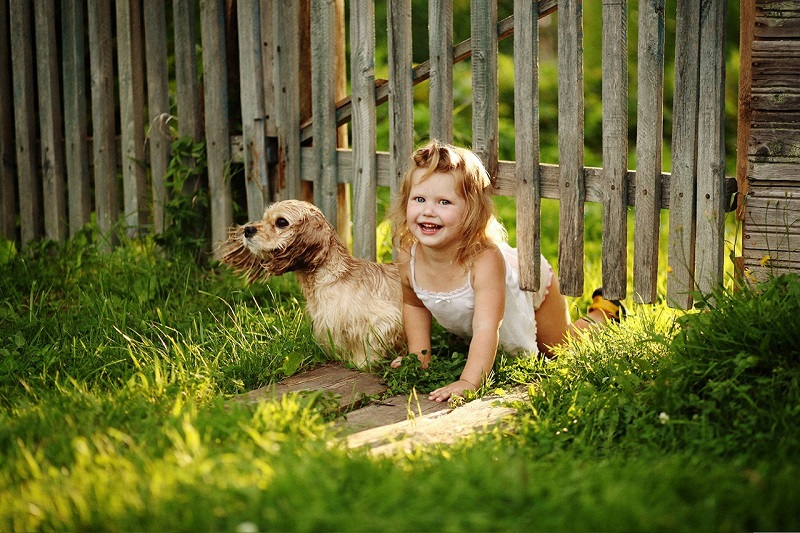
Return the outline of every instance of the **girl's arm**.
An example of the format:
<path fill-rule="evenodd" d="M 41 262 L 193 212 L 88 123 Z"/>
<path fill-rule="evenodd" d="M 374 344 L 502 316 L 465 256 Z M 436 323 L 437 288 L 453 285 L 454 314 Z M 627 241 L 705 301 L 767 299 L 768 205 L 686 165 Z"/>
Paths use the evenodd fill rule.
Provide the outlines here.
<path fill-rule="evenodd" d="M 427 368 L 431 359 L 431 327 L 432 315 L 419 299 L 411 286 L 410 277 L 409 255 L 407 251 L 401 250 L 398 256 L 398 266 L 400 273 L 403 295 L 402 314 L 403 324 L 408 346 L 408 353 L 416 355 L 420 360 L 423 368 Z M 394 359 L 390 365 L 394 368 L 401 367 L 403 356 Z"/>
<path fill-rule="evenodd" d="M 493 247 L 478 255 L 472 269 L 472 285 L 475 292 L 475 310 L 473 318 L 473 334 L 465 367 L 458 381 L 433 391 L 429 398 L 436 401 L 445 401 L 453 394 L 462 394 L 464 390 L 477 390 L 485 376 L 492 370 L 499 341 L 499 330 L 503 317 L 505 305 L 505 264 L 499 248 Z"/>

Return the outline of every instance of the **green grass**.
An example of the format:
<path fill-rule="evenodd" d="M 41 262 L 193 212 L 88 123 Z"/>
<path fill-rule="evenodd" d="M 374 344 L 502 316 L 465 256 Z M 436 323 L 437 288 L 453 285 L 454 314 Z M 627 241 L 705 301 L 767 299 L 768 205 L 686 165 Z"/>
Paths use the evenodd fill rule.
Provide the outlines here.
<path fill-rule="evenodd" d="M 773 279 L 756 289 L 727 287 L 699 300 L 705 311 L 677 312 L 662 305 L 633 307 L 631 320 L 564 347 L 555 363 L 499 357 L 490 388 L 529 385 L 530 399 L 520 405 L 520 415 L 511 425 L 451 446 L 435 447 L 392 458 L 375 458 L 337 444 L 333 421 L 338 415 L 330 398 L 308 393 L 248 407 L 229 401 L 235 395 L 323 362 L 322 352 L 310 341 L 310 328 L 292 275 L 250 287 L 217 265 L 201 267 L 190 258 L 161 251 L 150 239 L 126 242 L 104 255 L 83 236 L 66 246 L 40 245 L 18 253 L 4 244 L 0 256 L 0 530 L 175 530 L 179 531 L 328 530 L 501 530 L 505 531 L 798 530 L 800 524 L 800 335 L 800 282 L 796 276 Z M 393 391 L 428 390 L 459 373 L 467 346 L 436 329 L 432 369 L 427 373 L 411 365 L 398 372 L 382 369 Z M 577 314 L 586 301 L 575 298 L 572 309 Z M 586 278 L 600 278 L 595 266 Z"/>

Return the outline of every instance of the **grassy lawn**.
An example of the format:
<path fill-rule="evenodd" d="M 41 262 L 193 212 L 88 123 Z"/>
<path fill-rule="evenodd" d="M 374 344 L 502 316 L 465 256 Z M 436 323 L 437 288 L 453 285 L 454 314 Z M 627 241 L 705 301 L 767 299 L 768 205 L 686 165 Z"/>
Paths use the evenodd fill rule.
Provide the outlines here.
<path fill-rule="evenodd" d="M 489 389 L 528 384 L 530 395 L 513 424 L 448 447 L 431 448 L 392 458 L 377 458 L 339 446 L 332 422 L 338 415 L 330 398 L 317 394 L 298 395 L 254 406 L 232 403 L 230 397 L 321 363 L 323 355 L 312 342 L 299 291 L 291 275 L 251 287 L 215 265 L 201 267 L 177 254 L 163 252 L 150 240 L 126 242 L 104 256 L 83 237 L 63 248 L 43 245 L 15 254 L 0 246 L 0 530 L 272 531 L 277 530 L 501 531 L 800 530 L 800 283 L 796 276 L 772 279 L 758 289 L 721 289 L 707 300 L 704 312 L 679 313 L 661 305 L 632 307 L 632 319 L 565 348 L 554 363 L 499 357 Z M 466 347 L 438 331 L 432 371 L 382 369 L 393 391 L 426 390 L 459 373 Z M 599 279 L 599 265 L 588 264 L 587 280 Z M 577 315 L 587 302 L 578 298 L 571 303 Z M 542 246 L 553 259 L 554 242 Z"/>

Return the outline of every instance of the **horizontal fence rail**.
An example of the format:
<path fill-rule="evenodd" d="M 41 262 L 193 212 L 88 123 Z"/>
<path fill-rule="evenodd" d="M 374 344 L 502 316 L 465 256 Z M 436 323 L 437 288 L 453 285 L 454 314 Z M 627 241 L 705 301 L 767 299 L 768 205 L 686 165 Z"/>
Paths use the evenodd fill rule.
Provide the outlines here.
<path fill-rule="evenodd" d="M 122 0 L 0 1 L 0 70 L 11 73 L 0 80 L 1 236 L 25 244 L 42 237 L 62 242 L 92 220 L 104 235 L 121 223 L 130 235 L 164 232 L 172 224 L 166 206 L 175 196 L 207 193 L 210 246 L 226 238 L 237 207 L 249 219 L 259 218 L 268 203 L 283 198 L 312 199 L 343 235 L 349 235 L 349 189 L 352 193 L 353 248 L 356 255 L 374 259 L 378 186 L 394 190 L 405 171 L 414 141 L 414 86 L 429 81 L 430 131 L 416 133 L 449 141 L 453 139 L 453 65 L 469 59 L 472 71 L 472 147 L 492 175 L 496 193 L 516 197 L 522 285 L 538 288 L 540 199 L 560 201 L 559 276 L 564 294 L 584 294 L 584 203 L 603 204 L 603 284 L 608 298 L 627 297 L 628 210 L 635 208 L 633 294 L 640 303 L 657 299 L 659 212 L 670 209 L 667 301 L 678 307 L 690 307 L 693 287 L 707 289 L 722 278 L 723 218 L 737 183 L 725 177 L 723 136 L 726 0 L 678 1 L 671 174 L 662 172 L 665 0 L 640 0 L 638 7 L 638 35 L 636 171 L 628 169 L 628 4 L 626 0 L 603 3 L 602 169 L 584 165 L 583 4 L 580 0 L 514 1 L 514 15 L 499 21 L 496 0 L 471 0 L 470 39 L 453 43 L 452 0 L 431 0 L 428 5 L 430 60 L 414 65 L 411 60 L 411 0 L 387 1 L 388 80 L 375 79 L 376 3 L 371 0 L 239 0 Z M 559 165 L 542 164 L 539 151 L 539 21 L 558 9 Z M 515 161 L 501 161 L 498 152 L 498 41 L 514 36 Z M 173 143 L 179 138 L 204 148 L 206 166 L 175 189 Z M 376 151 L 376 107 L 389 102 L 390 152 Z M 198 161 L 188 156 L 177 162 L 191 169 Z M 350 140 L 341 127 L 350 122 Z"/>

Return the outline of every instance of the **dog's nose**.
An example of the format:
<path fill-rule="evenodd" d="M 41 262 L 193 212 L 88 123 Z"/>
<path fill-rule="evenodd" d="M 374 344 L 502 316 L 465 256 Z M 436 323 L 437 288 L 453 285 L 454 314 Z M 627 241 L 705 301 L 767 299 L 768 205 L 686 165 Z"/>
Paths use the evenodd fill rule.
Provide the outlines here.
<path fill-rule="evenodd" d="M 257 232 L 256 228 L 252 226 L 246 226 L 244 229 L 244 235 L 246 238 L 250 238 L 254 236 Z"/>

